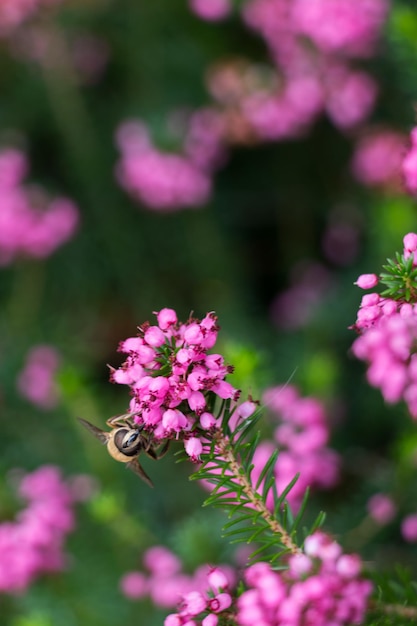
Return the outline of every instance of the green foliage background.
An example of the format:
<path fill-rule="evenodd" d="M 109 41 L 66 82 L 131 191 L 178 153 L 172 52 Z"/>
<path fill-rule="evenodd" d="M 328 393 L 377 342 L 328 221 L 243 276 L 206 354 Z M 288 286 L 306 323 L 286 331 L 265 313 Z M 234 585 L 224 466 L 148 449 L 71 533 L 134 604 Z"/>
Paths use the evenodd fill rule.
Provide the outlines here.
<path fill-rule="evenodd" d="M 113 131 L 122 120 L 133 117 L 145 118 L 162 145 L 167 142 L 165 119 L 175 109 L 199 107 L 209 101 L 203 81 L 208 65 L 226 57 L 242 55 L 258 61 L 268 58 L 262 42 L 235 18 L 217 25 L 200 22 L 189 10 L 184 0 L 81 0 L 66 3 L 58 13 L 40 17 L 44 28 L 65 43 L 81 31 L 101 36 L 109 45 L 111 59 L 99 84 L 80 88 L 65 54 L 44 67 L 15 58 L 4 41 L 0 50 L 0 138 L 4 145 L 14 142 L 26 148 L 31 164 L 30 179 L 74 199 L 81 209 L 81 226 L 76 237 L 44 262 L 24 260 L 0 270 L 0 347 L 1 471 L 0 514 L 5 520 L 19 507 L 7 483 L 7 473 L 16 466 L 31 470 L 46 462 L 60 465 L 66 475 L 86 472 L 96 477 L 99 487 L 91 502 L 79 507 L 77 529 L 68 541 L 69 567 L 63 574 L 39 580 L 21 597 L 0 597 L 1 623 L 10 626 L 106 626 L 162 623 L 164 613 L 145 603 L 132 603 L 123 598 L 117 586 L 122 573 L 140 567 L 140 556 L 149 545 L 165 544 L 179 554 L 190 571 L 202 562 L 223 562 L 231 559 L 232 549 L 221 538 L 222 512 L 199 509 L 206 494 L 187 479 L 190 469 L 170 455 L 157 463 L 143 461 L 157 486 L 152 491 L 114 462 L 78 427 L 77 415 L 101 425 L 112 415 L 124 412 L 129 401 L 125 389 L 109 384 L 107 364 L 119 365 L 118 342 L 136 332 L 136 327 L 165 305 L 176 309 L 181 319 L 215 310 L 222 326 L 219 348 L 236 367 L 234 384 L 257 397 L 266 386 L 292 381 L 305 394 L 315 394 L 327 403 L 333 430 L 332 445 L 345 457 L 341 488 L 311 500 L 311 520 L 322 506 L 328 513 L 326 528 L 335 533 L 348 550 L 361 551 L 371 568 L 382 569 L 398 562 L 416 571 L 416 550 L 400 538 L 399 520 L 381 531 L 363 525 L 367 497 L 380 490 L 397 494 L 403 515 L 416 510 L 416 430 L 402 405 L 386 407 L 378 391 L 366 386 L 363 366 L 348 355 L 354 335 L 347 327 L 354 322 L 361 294 L 352 284 L 360 273 L 376 271 L 400 247 L 404 233 L 417 230 L 416 204 L 404 195 L 390 196 L 361 189 L 348 172 L 354 143 L 323 118 L 303 140 L 233 149 L 225 167 L 216 175 L 213 197 L 206 207 L 167 214 L 154 212 L 131 201 L 115 182 L 113 172 L 117 157 Z M 395 2 L 380 55 L 368 64 L 382 91 L 372 121 L 408 132 L 415 122 L 417 50 L 417 12 L 412 2 Z M 334 279 L 305 327 L 296 331 L 279 329 L 272 321 L 270 311 L 275 296 L 290 284 L 290 273 L 303 260 L 318 261 L 326 265 Z M 53 343 L 63 355 L 60 383 L 63 399 L 58 409 L 47 413 L 31 407 L 16 391 L 15 380 L 29 348 L 36 343 Z M 332 209 L 343 205 L 360 231 L 360 251 L 352 265 L 331 265 L 322 254 L 322 238 Z"/>

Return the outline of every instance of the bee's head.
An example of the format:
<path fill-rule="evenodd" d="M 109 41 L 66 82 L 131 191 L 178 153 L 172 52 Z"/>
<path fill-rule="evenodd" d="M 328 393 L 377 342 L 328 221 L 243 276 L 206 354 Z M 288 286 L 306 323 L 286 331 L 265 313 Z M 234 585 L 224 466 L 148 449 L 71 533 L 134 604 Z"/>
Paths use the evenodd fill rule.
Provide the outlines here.
<path fill-rule="evenodd" d="M 121 427 L 122 428 L 115 429 L 113 437 L 116 448 L 123 454 L 127 456 L 133 456 L 137 455 L 140 451 L 142 447 L 142 437 L 139 429 L 133 429 Z"/>
<path fill-rule="evenodd" d="M 143 447 L 143 440 L 140 429 L 121 427 L 115 429 L 109 433 L 109 438 L 107 444 L 108 451 L 113 458 L 122 462 L 129 462 L 134 456 L 138 455 Z"/>

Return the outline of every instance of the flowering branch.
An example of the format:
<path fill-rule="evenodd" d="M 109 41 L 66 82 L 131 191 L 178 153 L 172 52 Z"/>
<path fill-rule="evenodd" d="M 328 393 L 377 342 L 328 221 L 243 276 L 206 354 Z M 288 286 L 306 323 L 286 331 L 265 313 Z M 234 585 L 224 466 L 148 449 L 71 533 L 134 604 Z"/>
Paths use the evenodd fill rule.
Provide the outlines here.
<path fill-rule="evenodd" d="M 289 616 L 309 614 L 310 623 L 327 623 L 342 626 L 362 621 L 373 585 L 361 577 L 361 559 L 356 555 L 344 555 L 340 546 L 329 535 L 317 530 L 324 520 L 324 514 L 320 514 L 302 542 L 297 539 L 297 532 L 307 501 L 308 489 L 297 513 L 293 515 L 286 499 L 298 479 L 297 474 L 279 494 L 275 470 L 279 451 L 275 448 L 260 469 L 255 467 L 254 459 L 261 436 L 252 432 L 261 415 L 252 399 L 238 403 L 240 392 L 224 379 L 234 369 L 226 365 L 221 355 L 207 352 L 214 347 L 219 329 L 216 316 L 210 312 L 202 321 L 191 318 L 184 324 L 179 323 L 173 309 L 163 309 L 157 313 L 158 325 L 142 324 L 137 335 L 122 342 L 119 349 L 129 355 L 120 369 L 111 369 L 111 381 L 129 386 L 132 393 L 128 416 L 139 432 L 155 445 L 163 445 L 172 438 L 184 442 L 184 456 L 201 465 L 192 477 L 210 484 L 213 488 L 205 503 L 227 509 L 231 519 L 225 526 L 226 534 L 236 541 L 257 542 L 257 549 L 251 554 L 252 564 L 246 569 L 239 599 L 230 595 L 227 582 L 212 574 L 206 594 L 192 591 L 184 596 L 177 613 L 166 617 L 165 626 L 182 626 L 186 624 L 248 626 L 257 623 L 273 626 L 288 625 Z M 278 571 L 272 569 L 279 559 Z"/>

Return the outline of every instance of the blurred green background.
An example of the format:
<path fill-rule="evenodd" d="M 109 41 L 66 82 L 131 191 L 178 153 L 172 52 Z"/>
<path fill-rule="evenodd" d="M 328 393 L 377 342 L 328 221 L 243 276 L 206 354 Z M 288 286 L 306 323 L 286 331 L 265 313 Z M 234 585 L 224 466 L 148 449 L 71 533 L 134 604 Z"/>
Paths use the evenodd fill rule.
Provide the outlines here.
<path fill-rule="evenodd" d="M 327 527 L 342 540 L 364 517 L 366 498 L 379 489 L 399 493 L 406 514 L 416 509 L 415 452 L 417 443 L 415 429 L 403 406 L 386 407 L 379 393 L 365 384 L 365 367 L 348 354 L 355 334 L 347 327 L 354 323 L 361 294 L 353 284 L 360 273 L 378 272 L 386 257 L 401 249 L 403 234 L 417 229 L 415 202 L 401 193 L 370 191 L 356 183 L 349 170 L 355 138 L 338 130 L 323 116 L 303 139 L 233 148 L 227 161 L 215 176 L 212 198 L 205 207 L 168 213 L 153 211 L 130 199 L 115 182 L 114 169 L 118 156 L 114 141 L 115 128 L 126 118 L 144 118 L 164 146 L 166 119 L 175 109 L 202 107 L 210 101 L 204 79 L 208 67 L 224 58 L 242 55 L 263 63 L 269 58 L 264 43 L 235 16 L 220 24 L 205 23 L 192 14 L 184 0 L 78 0 L 37 17 L 43 28 L 63 46 L 64 53 L 42 65 L 16 56 L 12 43 L 4 39 L 0 51 L 0 136 L 3 145 L 17 145 L 27 152 L 31 166 L 29 177 L 53 193 L 69 196 L 79 207 L 82 219 L 76 236 L 45 261 L 22 259 L 0 270 L 0 371 L 2 499 L 0 513 L 5 520 L 18 508 L 7 479 L 10 468 L 34 469 L 43 464 L 58 464 L 66 476 L 85 472 L 95 477 L 98 487 L 90 501 L 78 506 L 77 529 L 68 540 L 69 566 L 66 572 L 37 580 L 23 596 L 0 596 L 1 624 L 13 626 L 45 626 L 162 624 L 164 612 L 145 602 L 131 603 L 119 593 L 119 578 L 128 570 L 140 568 L 140 556 L 149 545 L 164 544 L 180 555 L 189 571 L 201 563 L 228 561 L 233 551 L 221 537 L 222 513 L 200 509 L 205 493 L 187 478 L 191 468 L 175 463 L 174 450 L 158 463 L 143 461 L 156 486 L 153 491 L 115 462 L 77 425 L 77 415 L 103 425 L 108 417 L 126 411 L 129 399 L 125 389 L 109 383 L 107 364 L 119 366 L 118 343 L 162 307 L 176 308 L 180 319 L 216 310 L 221 328 L 219 349 L 236 368 L 233 383 L 258 398 L 265 387 L 290 381 L 306 395 L 316 395 L 327 404 L 333 433 L 332 446 L 345 457 L 341 488 L 311 500 L 311 518 L 321 506 L 328 510 Z M 412 2 L 395 2 L 378 56 L 364 64 L 379 83 L 380 95 L 371 121 L 408 133 L 415 122 L 417 47 L 417 15 Z M 18 395 L 16 379 L 31 346 L 42 343 L 54 345 L 63 357 L 58 379 L 62 398 L 57 409 L 43 412 Z M 320 264 L 327 279 L 316 300 L 300 305 L 308 308 L 306 323 L 295 328 L 278 325 L 272 311 L 275 301 L 309 265 Z M 371 536 L 347 535 L 347 548 L 362 551 L 367 559 L 383 563 L 398 559 L 414 568 L 416 552 L 401 540 L 397 524 Z M 93 35 L 106 43 L 109 57 L 100 80 L 90 85 L 80 85 L 65 49 L 79 33 Z M 348 264 L 333 262 L 323 253 L 323 238 L 336 209 L 355 230 L 359 249 Z"/>

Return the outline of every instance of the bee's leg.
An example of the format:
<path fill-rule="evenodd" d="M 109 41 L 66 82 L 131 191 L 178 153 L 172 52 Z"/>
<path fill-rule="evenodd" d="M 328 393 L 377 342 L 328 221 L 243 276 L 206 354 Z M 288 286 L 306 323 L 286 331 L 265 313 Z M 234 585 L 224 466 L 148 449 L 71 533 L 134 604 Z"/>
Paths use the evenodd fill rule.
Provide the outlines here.
<path fill-rule="evenodd" d="M 127 423 L 131 427 L 133 423 L 131 419 L 134 414 L 128 413 L 130 414 L 125 414 L 116 416 L 109 418 L 106 422 L 106 424 L 112 428 L 126 426 Z"/>
<path fill-rule="evenodd" d="M 149 447 L 148 449 L 145 449 L 145 451 L 149 456 L 155 460 L 158 460 L 164 456 L 168 450 L 170 444 L 170 440 L 168 439 L 163 445 L 160 450 L 156 451 L 153 447 Z"/>

